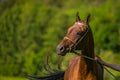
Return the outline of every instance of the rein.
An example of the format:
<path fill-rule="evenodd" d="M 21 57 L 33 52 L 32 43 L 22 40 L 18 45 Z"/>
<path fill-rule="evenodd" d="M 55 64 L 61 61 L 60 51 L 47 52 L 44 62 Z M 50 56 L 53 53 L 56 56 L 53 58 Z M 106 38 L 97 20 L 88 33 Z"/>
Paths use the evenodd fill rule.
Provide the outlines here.
<path fill-rule="evenodd" d="M 73 51 L 73 53 L 79 56 L 81 56 L 85 58 L 90 60 L 94 61 L 96 60 L 92 58 L 84 55 L 77 53 L 79 52 Z"/>

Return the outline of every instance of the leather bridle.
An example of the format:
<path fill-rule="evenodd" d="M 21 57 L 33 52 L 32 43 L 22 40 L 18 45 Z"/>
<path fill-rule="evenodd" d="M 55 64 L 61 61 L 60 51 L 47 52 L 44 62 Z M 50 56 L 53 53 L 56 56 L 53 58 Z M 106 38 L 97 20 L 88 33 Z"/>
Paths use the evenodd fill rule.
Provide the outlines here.
<path fill-rule="evenodd" d="M 87 29 L 83 36 L 77 41 L 77 43 L 68 37 L 66 36 L 63 38 L 66 39 L 70 41 L 74 44 L 73 50 L 75 50 L 77 45 L 83 40 L 89 31 L 89 27 L 87 27 Z"/>

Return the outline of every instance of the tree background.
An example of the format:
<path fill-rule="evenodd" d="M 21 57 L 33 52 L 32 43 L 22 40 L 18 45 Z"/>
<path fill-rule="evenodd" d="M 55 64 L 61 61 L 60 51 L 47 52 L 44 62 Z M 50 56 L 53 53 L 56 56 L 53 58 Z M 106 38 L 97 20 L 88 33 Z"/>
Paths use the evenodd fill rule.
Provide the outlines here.
<path fill-rule="evenodd" d="M 111 0 L 64 0 L 0 0 L 0 77 L 4 76 L 23 77 L 24 77 L 24 73 L 36 74 L 40 74 L 41 70 L 42 71 L 44 72 L 43 67 L 43 63 L 45 60 L 47 55 L 51 56 L 50 57 L 52 69 L 53 67 L 54 69 L 58 62 L 58 57 L 59 57 L 56 52 L 56 47 L 57 45 L 64 36 L 69 26 L 74 24 L 75 20 L 75 15 L 77 11 L 79 11 L 80 17 L 84 20 L 88 13 L 92 14 L 91 15 L 91 20 L 90 24 L 93 32 L 95 44 L 95 53 L 100 56 L 105 61 L 109 63 L 114 63 L 120 65 L 120 0 L 115 0 L 117 1 Z M 64 60 L 62 65 L 64 70 L 66 68 L 68 61 L 72 58 L 71 54 L 68 54 L 68 55 L 64 57 Z M 105 74 L 105 80 L 113 80 L 113 79 L 106 71 Z M 120 72 L 117 72 L 110 69 L 117 77 L 120 77 Z M 11 80 L 14 80 L 12 79 L 8 78 Z"/>

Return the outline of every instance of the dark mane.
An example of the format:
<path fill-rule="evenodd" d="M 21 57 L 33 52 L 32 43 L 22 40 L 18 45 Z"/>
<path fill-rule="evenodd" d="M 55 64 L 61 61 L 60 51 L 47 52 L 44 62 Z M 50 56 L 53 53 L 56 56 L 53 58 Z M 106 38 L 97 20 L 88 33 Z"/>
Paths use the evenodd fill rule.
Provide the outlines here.
<path fill-rule="evenodd" d="M 25 74 L 25 78 L 26 77 L 30 80 L 64 80 L 64 75 L 65 71 L 62 71 L 61 68 L 61 59 L 59 59 L 58 64 L 58 68 L 55 70 L 51 69 L 50 65 L 48 63 L 48 59 L 50 58 L 47 57 L 46 61 L 43 65 L 46 72 L 46 75 L 45 76 L 35 75 Z"/>
<path fill-rule="evenodd" d="M 42 76 L 30 75 L 26 74 L 28 75 L 24 75 L 30 80 L 65 80 L 63 79 L 64 77 L 64 71 L 60 71 L 58 72 L 56 71 L 55 73 L 49 74 L 46 76 Z"/>

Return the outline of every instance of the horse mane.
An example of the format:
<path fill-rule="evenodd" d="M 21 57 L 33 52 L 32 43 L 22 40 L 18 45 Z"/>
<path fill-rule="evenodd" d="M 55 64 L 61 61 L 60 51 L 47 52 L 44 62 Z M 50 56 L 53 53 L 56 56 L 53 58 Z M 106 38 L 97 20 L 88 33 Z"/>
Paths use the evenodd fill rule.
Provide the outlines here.
<path fill-rule="evenodd" d="M 26 74 L 28 75 L 25 75 L 28 79 L 33 80 L 64 80 L 64 73 L 66 72 L 62 71 L 57 72 L 56 70 L 56 72 L 48 74 L 47 76 L 42 76 L 30 75 Z"/>
<path fill-rule="evenodd" d="M 46 72 L 45 71 L 45 76 L 35 75 L 25 74 L 26 77 L 30 80 L 64 80 L 64 75 L 65 71 L 62 71 L 61 68 L 61 62 L 63 61 L 59 60 L 58 63 L 58 65 L 56 70 L 51 68 L 49 64 L 48 63 L 48 59 L 50 58 L 47 57 L 46 61 L 43 65 Z"/>

